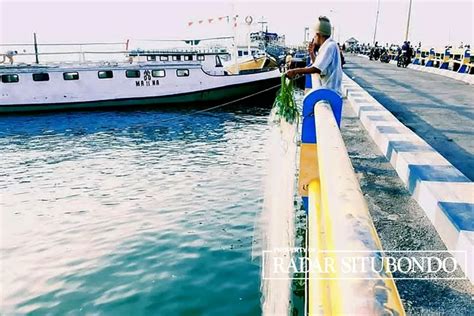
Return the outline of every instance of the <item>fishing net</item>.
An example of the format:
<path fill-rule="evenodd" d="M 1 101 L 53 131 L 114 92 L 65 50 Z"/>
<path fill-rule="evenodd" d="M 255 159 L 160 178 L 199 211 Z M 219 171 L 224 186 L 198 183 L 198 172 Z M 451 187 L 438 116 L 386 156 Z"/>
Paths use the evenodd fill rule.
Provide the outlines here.
<path fill-rule="evenodd" d="M 297 135 L 299 116 L 299 111 L 295 100 L 292 82 L 282 76 L 282 86 L 276 99 L 269 118 L 270 133 L 267 146 L 268 159 L 264 184 L 264 200 L 262 213 L 255 226 L 253 256 L 262 258 L 262 281 L 261 285 L 262 297 L 262 307 L 263 315 L 286 315 L 289 311 L 289 303 L 291 295 L 291 276 L 289 272 L 286 279 L 269 279 L 272 264 L 277 256 L 282 262 L 282 266 L 288 267 L 292 256 L 290 249 L 294 247 L 295 235 L 295 215 L 294 202 L 297 148 Z"/>

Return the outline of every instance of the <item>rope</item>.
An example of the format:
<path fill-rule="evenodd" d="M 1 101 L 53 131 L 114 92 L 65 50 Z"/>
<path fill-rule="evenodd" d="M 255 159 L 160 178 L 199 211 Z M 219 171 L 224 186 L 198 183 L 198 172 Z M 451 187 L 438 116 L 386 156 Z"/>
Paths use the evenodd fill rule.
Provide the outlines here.
<path fill-rule="evenodd" d="M 202 113 L 210 111 L 216 109 L 235 103 L 255 96 L 260 94 L 271 90 L 276 88 L 280 86 L 282 84 L 279 84 L 263 90 L 257 92 L 237 99 L 224 103 L 201 110 L 199 110 L 184 114 L 181 116 L 189 115 L 193 115 Z M 165 121 L 169 121 L 173 119 L 168 119 L 166 120 L 162 120 L 162 122 Z"/>
<path fill-rule="evenodd" d="M 150 126 L 152 123 L 154 128 L 160 123 L 180 120 L 181 119 L 186 116 L 193 115 L 201 113 L 206 113 L 209 111 L 229 105 L 252 97 L 271 90 L 281 86 L 281 82 L 279 84 L 246 96 L 227 102 L 214 106 L 206 108 L 202 110 L 199 110 L 188 113 L 182 114 L 178 116 L 167 119 L 160 120 L 157 122 L 145 124 L 138 124 L 133 127 L 141 127 Z M 165 152 L 165 154 L 169 154 L 175 151 L 174 149 L 170 149 Z M 288 80 L 296 80 L 302 76 L 298 75 L 293 78 Z M 294 137 L 297 137 L 296 133 Z M 298 142 L 295 140 L 296 144 Z"/>
<path fill-rule="evenodd" d="M 279 84 L 246 96 L 237 99 L 224 103 L 201 110 L 194 111 L 189 113 L 183 114 L 181 116 L 163 120 L 159 121 L 162 122 L 166 122 L 180 119 L 184 116 L 193 115 L 207 112 L 216 109 L 235 103 L 243 100 L 251 98 L 255 96 L 266 92 L 274 89 L 282 85 L 281 84 L 280 82 Z M 297 76 L 294 78 L 289 80 L 295 81 L 302 76 Z"/>

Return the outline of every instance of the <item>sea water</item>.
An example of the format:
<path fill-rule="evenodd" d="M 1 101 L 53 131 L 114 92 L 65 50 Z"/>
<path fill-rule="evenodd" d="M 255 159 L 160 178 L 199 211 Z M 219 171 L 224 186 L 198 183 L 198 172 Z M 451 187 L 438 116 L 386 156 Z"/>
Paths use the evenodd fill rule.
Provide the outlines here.
<path fill-rule="evenodd" d="M 267 158 L 266 146 L 270 131 L 267 121 L 270 110 L 245 106 L 236 109 L 189 115 L 189 110 L 102 111 L 0 116 L 0 188 L 1 232 L 0 253 L 1 267 L 0 312 L 5 315 L 30 313 L 34 314 L 173 315 L 261 315 L 261 272 L 258 260 L 252 259 L 254 224 L 262 209 Z"/>

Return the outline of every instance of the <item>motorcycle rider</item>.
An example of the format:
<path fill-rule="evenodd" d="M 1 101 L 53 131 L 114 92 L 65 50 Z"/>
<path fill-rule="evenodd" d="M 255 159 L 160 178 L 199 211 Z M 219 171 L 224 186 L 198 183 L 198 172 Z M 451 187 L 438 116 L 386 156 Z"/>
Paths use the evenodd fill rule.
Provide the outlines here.
<path fill-rule="evenodd" d="M 414 56 L 414 51 L 413 47 L 410 43 L 410 41 L 407 42 L 408 46 L 408 50 L 407 54 L 408 58 L 408 63 L 411 63 L 411 60 Z"/>
<path fill-rule="evenodd" d="M 412 50 L 409 41 L 404 41 L 404 43 L 402 46 L 402 53 L 404 57 L 404 64 L 405 68 L 409 63 L 411 63 Z"/>
<path fill-rule="evenodd" d="M 375 42 L 374 47 L 370 50 L 369 59 L 371 60 L 373 59 L 378 60 L 380 56 L 380 50 L 378 46 L 378 42 Z"/>

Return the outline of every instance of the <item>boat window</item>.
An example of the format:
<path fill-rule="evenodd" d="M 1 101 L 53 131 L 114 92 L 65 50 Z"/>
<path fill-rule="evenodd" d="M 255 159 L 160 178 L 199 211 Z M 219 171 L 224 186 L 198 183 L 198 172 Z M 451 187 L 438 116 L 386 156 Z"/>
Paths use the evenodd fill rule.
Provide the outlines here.
<path fill-rule="evenodd" d="M 248 51 L 244 51 L 244 53 L 243 51 L 244 55 L 248 56 L 246 55 L 248 55 Z"/>
<path fill-rule="evenodd" d="M 147 61 L 156 61 L 156 56 L 147 56 Z"/>
<path fill-rule="evenodd" d="M 197 60 L 200 61 L 204 61 L 205 59 L 205 55 L 197 55 Z"/>
<path fill-rule="evenodd" d="M 156 70 L 152 70 L 152 76 L 155 77 L 165 77 L 166 73 L 165 75 L 165 70 L 163 69 L 154 69 Z"/>
<path fill-rule="evenodd" d="M 99 71 L 98 74 L 98 78 L 101 79 L 106 79 L 113 78 L 113 71 L 109 70 L 105 71 Z"/>
<path fill-rule="evenodd" d="M 63 76 L 64 80 L 77 80 L 79 79 L 79 75 L 78 72 L 67 72 L 63 73 Z"/>
<path fill-rule="evenodd" d="M 216 66 L 214 67 L 223 67 L 221 60 L 219 55 L 216 55 Z"/>
<path fill-rule="evenodd" d="M 160 56 L 160 61 L 168 61 L 169 59 L 169 57 L 167 56 Z"/>
<path fill-rule="evenodd" d="M 5 75 L 2 75 L 1 78 L 3 83 L 14 83 L 19 81 L 19 76 L 16 74 L 9 74 Z"/>
<path fill-rule="evenodd" d="M 176 72 L 178 77 L 185 77 L 189 76 L 189 70 L 187 69 L 177 69 L 177 71 Z"/>
<path fill-rule="evenodd" d="M 243 52 L 242 51 L 238 51 L 238 55 L 240 58 L 243 54 Z"/>
<path fill-rule="evenodd" d="M 140 71 L 138 70 L 126 70 L 126 77 L 129 78 L 140 78 Z"/>
<path fill-rule="evenodd" d="M 192 61 L 193 60 L 192 55 L 185 55 L 184 58 L 185 61 Z"/>
<path fill-rule="evenodd" d="M 181 60 L 181 56 L 179 55 L 173 55 L 172 58 L 173 61 L 180 61 Z"/>
<path fill-rule="evenodd" d="M 47 73 L 36 73 L 32 74 L 33 81 L 49 81 L 49 74 Z"/>

